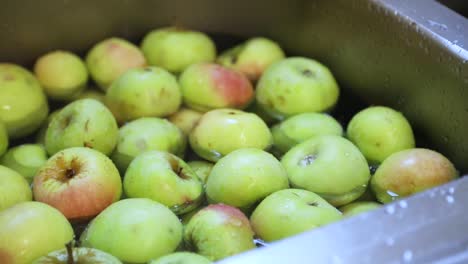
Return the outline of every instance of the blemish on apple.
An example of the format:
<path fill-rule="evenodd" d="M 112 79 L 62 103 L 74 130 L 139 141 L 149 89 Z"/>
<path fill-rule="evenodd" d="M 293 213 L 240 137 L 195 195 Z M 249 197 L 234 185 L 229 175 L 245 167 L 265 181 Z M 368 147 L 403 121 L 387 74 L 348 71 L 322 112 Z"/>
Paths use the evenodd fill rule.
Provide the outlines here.
<path fill-rule="evenodd" d="M 316 160 L 317 156 L 316 154 L 309 154 L 299 161 L 299 165 L 302 166 L 307 166 L 311 164 Z"/>

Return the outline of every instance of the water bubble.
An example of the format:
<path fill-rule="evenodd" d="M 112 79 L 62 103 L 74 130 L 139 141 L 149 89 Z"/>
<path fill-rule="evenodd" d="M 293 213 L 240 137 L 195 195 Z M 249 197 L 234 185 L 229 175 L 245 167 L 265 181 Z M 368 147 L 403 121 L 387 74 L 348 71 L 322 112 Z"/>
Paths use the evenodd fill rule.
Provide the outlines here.
<path fill-rule="evenodd" d="M 385 208 L 385 212 L 390 215 L 394 214 L 395 212 L 395 207 L 393 205 L 389 205 Z"/>
<path fill-rule="evenodd" d="M 454 187 L 450 187 L 448 191 L 451 195 L 452 194 L 455 192 L 455 188 Z"/>
<path fill-rule="evenodd" d="M 450 204 L 454 203 L 454 197 L 450 195 L 449 195 L 445 197 L 447 202 Z"/>
<path fill-rule="evenodd" d="M 407 208 L 408 205 L 406 201 L 402 200 L 400 201 L 398 202 L 400 203 L 398 203 L 400 207 L 404 209 Z"/>
<path fill-rule="evenodd" d="M 385 240 L 386 245 L 391 246 L 393 246 L 395 242 L 395 240 L 393 238 L 389 237 Z"/>
<path fill-rule="evenodd" d="M 411 262 L 412 258 L 413 258 L 413 254 L 411 250 L 405 250 L 405 252 L 403 254 L 403 261 L 406 262 Z"/>

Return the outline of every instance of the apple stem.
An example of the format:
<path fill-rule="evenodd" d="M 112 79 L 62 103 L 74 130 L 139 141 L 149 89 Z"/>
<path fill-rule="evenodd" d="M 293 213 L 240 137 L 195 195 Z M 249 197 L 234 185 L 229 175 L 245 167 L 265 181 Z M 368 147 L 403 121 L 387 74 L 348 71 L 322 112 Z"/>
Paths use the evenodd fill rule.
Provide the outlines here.
<path fill-rule="evenodd" d="M 71 241 L 66 244 L 66 248 L 68 257 L 67 260 L 67 264 L 75 264 L 74 258 L 73 255 L 73 240 Z"/>

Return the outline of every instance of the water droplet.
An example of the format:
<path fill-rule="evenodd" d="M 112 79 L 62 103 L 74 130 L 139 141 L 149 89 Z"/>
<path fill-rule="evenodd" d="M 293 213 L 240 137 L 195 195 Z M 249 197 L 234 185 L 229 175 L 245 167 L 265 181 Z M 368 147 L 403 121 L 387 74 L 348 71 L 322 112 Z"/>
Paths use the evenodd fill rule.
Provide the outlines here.
<path fill-rule="evenodd" d="M 395 242 L 395 240 L 393 238 L 389 237 L 385 240 L 386 245 L 391 246 L 393 246 Z"/>
<path fill-rule="evenodd" d="M 413 254 L 411 250 L 405 250 L 405 252 L 403 254 L 403 261 L 406 262 L 411 262 L 412 258 L 413 258 Z"/>
<path fill-rule="evenodd" d="M 450 187 L 448 191 L 451 195 L 452 194 L 455 192 L 455 188 L 454 187 Z"/>
<path fill-rule="evenodd" d="M 450 195 L 449 195 L 445 197 L 447 202 L 450 204 L 454 203 L 454 197 Z"/>
<path fill-rule="evenodd" d="M 408 205 L 406 201 L 402 200 L 400 201 L 398 202 L 400 203 L 398 203 L 401 208 L 404 209 L 408 207 Z"/>
<path fill-rule="evenodd" d="M 385 208 L 385 212 L 390 215 L 394 214 L 395 212 L 395 207 L 393 205 L 389 205 Z"/>

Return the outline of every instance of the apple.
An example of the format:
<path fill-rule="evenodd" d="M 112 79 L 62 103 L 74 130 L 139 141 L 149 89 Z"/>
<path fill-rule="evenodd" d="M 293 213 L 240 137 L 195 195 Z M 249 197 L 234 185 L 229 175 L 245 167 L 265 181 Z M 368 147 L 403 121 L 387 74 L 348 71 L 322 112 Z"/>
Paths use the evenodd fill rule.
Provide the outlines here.
<path fill-rule="evenodd" d="M 213 204 L 204 208 L 194 215 L 184 229 L 184 240 L 186 245 L 197 253 L 204 256 L 213 261 L 221 259 L 230 256 L 255 248 L 253 241 L 253 234 L 248 218 L 237 208 L 222 204 Z"/>
<path fill-rule="evenodd" d="M 359 201 L 357 202 L 353 202 L 344 206 L 340 207 L 340 211 L 342 212 L 344 217 L 348 217 L 352 216 L 375 209 L 376 209 L 382 206 L 378 203 L 376 202 L 364 201 Z"/>
<path fill-rule="evenodd" d="M 8 132 L 7 132 L 6 128 L 0 120 L 0 157 L 7 151 L 9 144 Z"/>
<path fill-rule="evenodd" d="M 45 140 L 47 129 L 50 123 L 54 117 L 58 114 L 61 109 L 62 108 L 60 108 L 51 112 L 48 116 L 43 122 L 41 126 L 37 132 L 35 138 L 35 142 L 44 146 L 45 146 Z"/>
<path fill-rule="evenodd" d="M 230 108 L 243 109 L 247 107 L 255 97 L 253 87 L 247 77 L 240 72 L 214 63 L 198 63 L 190 66 L 181 74 L 179 80 L 183 101 L 189 107 L 199 111 L 204 112 L 214 109 L 221 108 Z"/>
<path fill-rule="evenodd" d="M 347 136 L 360 150 L 371 164 L 379 164 L 384 161 L 387 157 L 396 152 L 407 149 L 414 148 L 415 144 L 415 140 L 411 126 L 403 114 L 391 108 L 383 106 L 371 106 L 357 113 L 350 121 L 347 128 Z"/>
<path fill-rule="evenodd" d="M 116 147 L 111 157 L 113 161 L 122 173 L 124 173 L 131 161 L 139 154 L 149 150 L 157 150 L 170 152 L 180 157 L 184 156 L 186 145 L 186 139 L 182 131 L 176 126 L 167 120 L 158 118 L 151 118 L 140 118 L 130 122 L 121 127 L 119 131 L 118 142 Z"/>
<path fill-rule="evenodd" d="M 120 260 L 113 256 L 107 253 L 97 249 L 81 247 L 76 248 L 64 249 L 57 250 L 50 253 L 46 256 L 44 256 L 32 262 L 32 264 L 66 264 L 70 263 L 77 264 L 123 264 Z M 70 256 L 73 258 L 70 261 Z"/>
<path fill-rule="evenodd" d="M 250 218 L 253 230 L 257 236 L 267 242 L 270 242 L 282 239 L 313 229 L 342 219 L 342 213 L 325 200 L 315 193 L 306 190 L 298 189 L 284 189 L 271 194 L 262 201 L 254 210 Z"/>
<path fill-rule="evenodd" d="M 119 123 L 124 123 L 142 117 L 164 117 L 176 112 L 181 104 L 181 93 L 176 78 L 164 69 L 155 67 L 146 67 L 144 68 L 128 70 L 113 82 L 107 91 L 105 98 L 106 104 L 112 112 Z"/>
<path fill-rule="evenodd" d="M 101 103 L 93 99 L 82 99 L 73 102 L 67 105 L 58 113 L 52 119 L 46 131 L 45 144 L 46 150 L 50 156 L 61 150 L 72 147 L 88 147 L 99 151 L 106 155 L 110 155 L 117 143 L 118 135 L 118 127 L 115 119 L 110 111 Z"/>
<path fill-rule="evenodd" d="M 289 177 L 290 183 L 293 187 L 309 190 L 319 195 L 333 205 L 338 206 L 346 204 L 356 199 L 363 194 L 366 189 L 370 176 L 369 168 L 366 160 L 357 147 L 353 145 L 350 141 L 342 137 L 333 135 L 325 135 L 312 138 L 301 143 L 292 148 L 282 157 L 281 161 Z"/>
<path fill-rule="evenodd" d="M 343 136 L 343 129 L 340 123 L 331 116 L 327 114 L 319 113 L 302 113 L 288 118 L 280 123 L 271 128 L 274 142 L 274 147 L 282 153 L 286 153 L 291 148 L 299 143 L 311 138 L 321 135 L 332 135 Z"/>
<path fill-rule="evenodd" d="M 188 224 L 190 220 L 194 215 L 207 206 L 209 205 L 204 203 L 203 203 L 199 205 L 199 206 L 192 210 L 184 214 L 179 216 L 180 220 L 184 227 Z"/>
<path fill-rule="evenodd" d="M 189 252 L 177 252 L 162 257 L 155 260 L 150 261 L 149 264 L 203 264 L 208 264 L 212 263 L 210 260 L 203 256 L 195 253 Z"/>
<path fill-rule="evenodd" d="M 32 200 L 32 193 L 28 183 L 24 177 L 17 172 L 7 167 L 0 165 L 0 213 L 4 210 L 16 204 L 23 202 Z M 0 247 L 0 261 L 1 259 L 1 249 Z"/>
<path fill-rule="evenodd" d="M 272 144 L 272 136 L 269 129 L 263 120 L 254 114 L 234 109 L 216 109 L 205 113 L 193 129 L 189 136 L 189 141 L 190 145 L 197 155 L 207 160 L 215 162 L 224 156 L 237 149 L 244 148 L 251 148 L 268 149 Z"/>
<path fill-rule="evenodd" d="M 184 134 L 188 135 L 197 123 L 203 114 L 203 113 L 197 111 L 189 108 L 183 107 L 182 106 L 179 110 L 168 117 L 168 120 L 174 124 L 181 129 L 184 133 Z"/>
<path fill-rule="evenodd" d="M 104 92 L 106 91 L 109 85 L 122 74 L 128 70 L 133 68 L 137 68 L 146 66 L 146 61 L 144 56 L 137 46 L 123 39 L 114 37 L 103 40 L 92 47 L 88 52 L 85 59 L 86 65 L 92 78 Z"/>
<path fill-rule="evenodd" d="M 209 201 L 213 203 L 221 203 L 247 210 L 258 202 L 270 194 L 279 190 L 289 188 L 288 177 L 285 170 L 279 161 L 271 154 L 262 150 L 254 148 L 242 148 L 234 151 L 221 158 L 214 166 L 208 178 L 206 185 L 206 194 Z"/>
<path fill-rule="evenodd" d="M 195 173 L 203 184 L 206 184 L 208 177 L 210 174 L 214 165 L 213 163 L 207 161 L 201 160 L 197 160 L 195 161 L 191 161 L 187 162 L 187 163 Z"/>
<path fill-rule="evenodd" d="M 30 183 L 32 183 L 33 179 L 36 174 L 38 170 L 48 159 L 47 154 L 44 147 L 40 144 L 23 144 L 9 149 L 6 153 L 0 160 L 0 164 L 10 168 L 20 173 Z"/>
<path fill-rule="evenodd" d="M 258 116 L 268 125 L 272 125 L 278 122 L 278 121 L 268 114 L 264 108 L 259 104 L 258 104 L 257 100 L 254 99 L 253 101 L 244 111 L 256 114 Z"/>
<path fill-rule="evenodd" d="M 68 51 L 57 50 L 55 51 L 49 52 L 38 58 L 34 66 L 34 72 L 38 80 L 48 97 L 55 100 L 69 100 L 83 91 L 88 80 L 88 72 L 84 61 L 76 55 Z"/>
<path fill-rule="evenodd" d="M 403 150 L 392 154 L 384 160 L 375 173 L 371 181 L 371 187 L 378 200 L 383 203 L 388 203 L 402 197 L 406 197 L 433 187 L 444 184 L 457 178 L 458 173 L 453 164 L 443 155 L 433 150 L 421 148 L 412 148 L 414 149 Z"/>
<path fill-rule="evenodd" d="M 73 147 L 60 151 L 51 157 L 39 170 L 37 174 L 34 178 L 33 187 L 33 193 L 36 201 L 42 202 L 50 205 L 56 208 L 70 220 L 87 220 L 99 213 L 111 204 L 120 198 L 122 191 L 122 185 L 120 176 L 118 170 L 109 158 L 98 151 L 89 148 L 81 147 Z"/>
<path fill-rule="evenodd" d="M 142 198 L 132 198 L 119 201 L 111 205 L 98 215 L 89 225 L 80 238 L 81 246 L 96 248 L 106 252 L 118 258 L 123 262 L 136 263 L 145 263 L 173 252 L 182 240 L 182 225 L 177 217 L 173 212 L 163 205 L 150 199 Z"/>
<path fill-rule="evenodd" d="M 298 57 L 290 57 L 272 64 L 263 74 L 257 84 L 256 91 L 256 98 L 259 104 L 274 118 L 281 120 L 293 115 L 308 112 L 321 112 L 330 110 L 337 102 L 339 95 L 339 88 L 332 74 L 327 67 L 316 61 L 308 58 Z"/>
<path fill-rule="evenodd" d="M 39 128 L 48 115 L 49 107 L 44 93 L 39 83 L 34 76 L 26 69 L 18 65 L 7 63 L 0 63 L 0 121 L 5 125 L 10 139 L 17 139 L 29 135 Z"/>
<path fill-rule="evenodd" d="M 277 43 L 267 38 L 261 37 L 255 37 L 249 39 L 243 43 L 233 47 L 225 51 L 218 57 L 217 62 L 227 67 L 235 69 L 245 74 L 252 82 L 256 82 L 267 68 L 273 63 L 285 58 L 284 52 Z"/>
<path fill-rule="evenodd" d="M 214 61 L 216 54 L 216 48 L 214 42 L 204 33 L 192 30 L 184 29 L 177 27 L 165 27 L 150 31 L 143 39 L 141 45 L 141 49 L 147 60 L 150 65 L 158 66 L 164 68 L 169 71 L 175 73 L 180 73 L 187 67 L 193 64 L 201 62 L 209 62 Z"/>
<path fill-rule="evenodd" d="M 149 198 L 158 202 L 168 207 L 177 215 L 186 213 L 199 205 L 203 198 L 204 191 L 201 182 L 193 170 L 181 159 L 171 153 L 159 151 L 148 151 L 137 156 L 130 164 L 125 174 L 123 186 L 126 196 L 130 198 Z"/>
<path fill-rule="evenodd" d="M 74 96 L 73 100 L 88 99 L 93 99 L 98 101 L 102 103 L 105 103 L 105 93 L 104 93 L 101 91 L 96 90 L 92 88 L 88 88 L 83 91 L 75 97 Z"/>
<path fill-rule="evenodd" d="M 62 214 L 54 208 L 46 204 L 38 202 L 24 202 L 13 206 L 1 212 L 0 213 L 0 263 L 11 264 L 19 264 L 30 263 L 36 259 L 53 251 L 63 248 L 66 243 L 72 240 L 74 236 L 72 226 Z"/>

